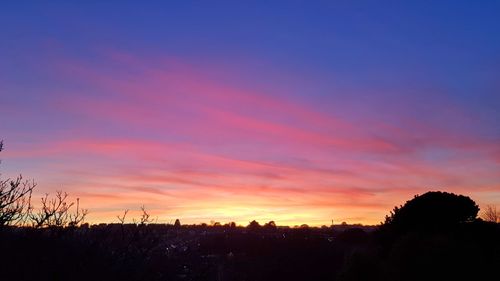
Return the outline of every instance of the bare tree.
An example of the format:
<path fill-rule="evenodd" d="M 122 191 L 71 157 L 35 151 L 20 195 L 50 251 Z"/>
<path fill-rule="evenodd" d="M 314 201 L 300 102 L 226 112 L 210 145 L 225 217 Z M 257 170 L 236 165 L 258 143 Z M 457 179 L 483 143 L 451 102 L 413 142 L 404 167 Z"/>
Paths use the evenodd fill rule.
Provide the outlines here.
<path fill-rule="evenodd" d="M 15 224 L 23 225 L 26 221 L 26 219 L 31 207 L 31 198 L 32 192 L 36 185 L 35 181 L 23 181 L 21 174 L 14 180 L 7 179 L 5 180 L 0 180 L 0 226 Z M 0 151 L 3 151 L 3 141 L 0 141 Z"/>
<path fill-rule="evenodd" d="M 144 225 L 150 222 L 152 222 L 152 219 L 150 219 L 150 215 L 146 210 L 144 204 L 141 208 L 142 214 L 140 218 L 140 225 Z"/>
<path fill-rule="evenodd" d="M 500 222 L 500 212 L 498 212 L 496 206 L 491 205 L 487 205 L 485 210 L 483 211 L 482 216 L 481 216 L 483 220 L 491 222 Z"/>
<path fill-rule="evenodd" d="M 25 226 L 29 221 L 33 227 L 55 226 L 62 227 L 67 225 L 76 226 L 82 222 L 88 213 L 87 209 L 81 209 L 79 205 L 79 199 L 77 199 L 76 213 L 72 214 L 69 211 L 75 202 L 67 202 L 68 194 L 57 190 L 55 198 L 49 199 L 48 193 L 41 200 L 41 208 L 38 212 L 33 213 L 34 210 L 31 204 L 33 190 L 36 186 L 36 182 L 27 180 L 24 181 L 21 175 L 14 180 L 0 180 L 0 226 L 15 224 Z M 3 151 L 3 141 L 0 141 L 0 151 Z"/>
<path fill-rule="evenodd" d="M 80 209 L 79 202 L 79 198 L 77 201 L 77 211 L 73 214 L 69 213 L 71 208 L 76 203 L 67 201 L 69 195 L 65 192 L 57 191 L 54 198 L 49 198 L 49 194 L 47 194 L 41 198 L 41 208 L 36 213 L 32 213 L 31 216 L 32 223 L 34 227 L 63 227 L 68 225 L 75 226 L 83 221 L 88 212 L 86 209 Z"/>
<path fill-rule="evenodd" d="M 85 219 L 88 213 L 88 209 L 81 209 L 79 204 L 80 198 L 77 198 L 76 207 L 75 213 L 71 214 L 69 214 L 69 221 L 68 225 L 72 227 L 75 227 L 81 224 Z"/>
<path fill-rule="evenodd" d="M 123 215 L 121 216 L 117 215 L 118 220 L 119 220 L 121 232 L 122 238 L 123 240 L 125 237 L 125 231 L 124 226 L 127 214 L 128 214 L 129 210 L 130 209 L 125 209 Z"/>
<path fill-rule="evenodd" d="M 125 223 L 126 215 L 127 215 L 129 211 L 130 210 L 126 209 L 123 214 L 122 216 L 117 216 L 118 219 L 121 225 L 123 225 Z"/>
<path fill-rule="evenodd" d="M 23 225 L 26 221 L 27 215 L 31 207 L 31 200 L 32 192 L 36 185 L 35 181 L 23 181 L 21 175 L 15 180 L 8 180 L 0 181 L 0 226 L 15 224 L 19 224 Z"/>

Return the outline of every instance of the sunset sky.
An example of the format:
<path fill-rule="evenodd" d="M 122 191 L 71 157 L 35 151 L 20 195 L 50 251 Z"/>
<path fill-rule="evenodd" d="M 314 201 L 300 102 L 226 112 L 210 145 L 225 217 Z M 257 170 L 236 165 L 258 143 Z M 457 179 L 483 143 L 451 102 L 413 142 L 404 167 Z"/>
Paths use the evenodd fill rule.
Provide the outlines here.
<path fill-rule="evenodd" d="M 263 223 L 274 219 L 278 225 L 349 223 L 378 224 L 393 206 L 429 190 L 442 190 L 470 196 L 481 205 L 500 205 L 500 1 L 143 1 L 7 1 L 0 3 L 0 137 L 5 143 L 5 151 L 0 153 L 2 179 L 22 174 L 38 183 L 34 198 L 63 189 L 90 211 L 89 222 L 117 222 L 116 216 L 126 209 L 137 210 L 143 204 L 159 222 L 171 222 L 179 217 L 183 223 L 235 221 L 245 226 L 253 218 Z"/>

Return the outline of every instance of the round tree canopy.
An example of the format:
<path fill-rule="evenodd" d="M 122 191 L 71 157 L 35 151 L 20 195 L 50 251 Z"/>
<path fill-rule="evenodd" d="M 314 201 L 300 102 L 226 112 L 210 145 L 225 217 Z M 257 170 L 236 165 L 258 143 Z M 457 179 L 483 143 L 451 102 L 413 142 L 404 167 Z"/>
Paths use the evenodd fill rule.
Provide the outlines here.
<path fill-rule="evenodd" d="M 479 211 L 478 205 L 469 197 L 445 192 L 428 192 L 422 195 L 418 195 L 406 202 L 403 206 L 395 207 L 390 216 L 386 217 L 385 225 L 390 226 L 398 230 L 410 230 L 419 229 L 423 230 L 442 229 L 461 223 L 473 221 L 475 220 Z"/>

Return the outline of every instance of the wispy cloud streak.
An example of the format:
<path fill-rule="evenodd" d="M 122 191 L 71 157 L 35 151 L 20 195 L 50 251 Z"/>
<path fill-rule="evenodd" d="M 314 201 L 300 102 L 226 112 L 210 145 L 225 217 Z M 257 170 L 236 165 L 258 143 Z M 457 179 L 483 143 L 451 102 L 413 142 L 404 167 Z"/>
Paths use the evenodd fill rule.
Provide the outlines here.
<path fill-rule="evenodd" d="M 123 209 L 142 204 L 150 205 L 158 216 L 165 220 L 177 216 L 196 222 L 209 219 L 245 221 L 251 219 L 274 219 L 284 223 L 304 223 L 321 224 L 356 217 L 367 223 L 377 223 L 393 205 L 414 194 L 431 189 L 441 189 L 471 193 L 498 192 L 499 144 L 497 140 L 443 127 L 441 123 L 423 123 L 410 115 L 398 114 L 393 123 L 372 112 L 353 112 L 340 118 L 341 108 L 332 102 L 329 114 L 315 108 L 314 100 L 307 105 L 285 93 L 260 92 L 245 84 L 237 85 L 214 79 L 207 70 L 218 66 L 206 66 L 200 69 L 177 59 L 146 59 L 113 52 L 105 55 L 105 61 L 90 63 L 77 60 L 60 60 L 54 73 L 68 79 L 71 89 L 54 89 L 47 98 L 45 111 L 67 117 L 69 124 L 66 128 L 47 132 L 37 140 L 15 144 L 2 155 L 9 161 L 33 162 L 33 169 L 39 169 L 44 192 L 60 186 L 81 197 L 96 211 L 90 215 L 93 220 L 108 220 Z M 458 123 L 468 118 L 458 109 L 446 117 Z M 230 73 L 231 69 L 217 70 Z M 13 138 L 21 136 L 14 131 Z M 28 139 L 38 139 L 35 134 Z"/>

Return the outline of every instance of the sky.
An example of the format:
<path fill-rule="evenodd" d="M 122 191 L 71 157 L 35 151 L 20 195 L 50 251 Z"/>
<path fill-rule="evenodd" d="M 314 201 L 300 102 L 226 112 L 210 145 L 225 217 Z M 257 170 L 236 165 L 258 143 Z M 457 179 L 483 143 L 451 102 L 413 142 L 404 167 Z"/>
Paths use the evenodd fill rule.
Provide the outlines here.
<path fill-rule="evenodd" d="M 254 218 L 262 223 L 273 220 L 279 225 L 327 225 L 340 222 L 378 224 L 393 207 L 429 190 L 439 190 L 468 195 L 482 206 L 500 204 L 500 1 L 145 1 L 18 1 L 0 3 L 0 137 L 5 143 L 0 170 L 2 179 L 15 177 L 20 174 L 37 182 L 34 199 L 61 189 L 89 209 L 88 222 L 115 222 L 124 209 L 131 209 L 131 220 L 142 204 L 158 222 L 172 222 L 179 217 L 182 223 L 235 222 L 245 225 Z"/>

